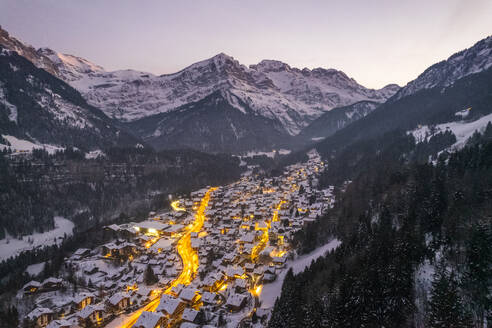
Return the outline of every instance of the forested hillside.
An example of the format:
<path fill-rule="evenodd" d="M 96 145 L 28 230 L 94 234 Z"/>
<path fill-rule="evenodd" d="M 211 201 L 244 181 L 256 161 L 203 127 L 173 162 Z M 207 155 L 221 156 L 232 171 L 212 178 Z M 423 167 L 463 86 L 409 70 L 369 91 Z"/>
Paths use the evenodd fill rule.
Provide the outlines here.
<path fill-rule="evenodd" d="M 290 272 L 284 282 L 281 298 L 276 302 L 269 327 L 472 327 L 483 324 L 492 313 L 492 304 L 489 292 L 491 288 L 492 258 L 490 244 L 492 240 L 492 126 L 490 122 L 482 136 L 477 133 L 463 150 L 451 154 L 443 153 L 434 165 L 421 158 L 422 152 L 430 152 L 435 146 L 427 144 L 416 146 L 412 136 L 395 133 L 379 145 L 377 152 L 358 153 L 358 158 L 365 166 L 350 174 L 339 169 L 339 177 L 329 169 L 323 183 L 332 183 L 341 178 L 352 179 L 350 183 L 340 184 L 335 207 L 324 217 L 314 223 L 296 237 L 299 244 L 305 252 L 334 235 L 343 241 L 338 249 L 313 263 L 304 273 L 295 276 Z M 439 142 L 448 143 L 452 137 L 440 135 Z"/>
<path fill-rule="evenodd" d="M 53 229 L 53 216 L 58 215 L 63 216 L 75 222 L 76 229 L 84 230 L 104 220 L 108 221 L 121 215 L 146 215 L 150 209 L 164 207 L 169 193 L 186 192 L 208 185 L 219 185 L 237 178 L 240 173 L 239 160 L 227 155 L 211 155 L 189 150 L 179 150 L 160 152 L 142 148 L 114 148 L 107 150 L 105 154 L 95 159 L 86 159 L 83 153 L 69 148 L 68 150 L 51 155 L 42 150 L 34 150 L 32 158 L 27 158 L 17 155 L 12 156 L 5 152 L 0 154 L 0 240 L 7 234 L 18 236 Z"/>

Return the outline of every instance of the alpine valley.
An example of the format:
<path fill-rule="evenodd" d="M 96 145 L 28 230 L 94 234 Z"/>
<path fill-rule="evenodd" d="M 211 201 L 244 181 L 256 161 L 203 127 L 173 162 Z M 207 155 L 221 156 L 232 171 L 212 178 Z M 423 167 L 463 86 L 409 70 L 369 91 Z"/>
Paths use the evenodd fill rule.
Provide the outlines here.
<path fill-rule="evenodd" d="M 86 59 L 47 48 L 33 48 L 0 29 L 0 327 L 46 328 L 91 327 L 179 328 L 218 327 L 222 328 L 455 327 L 491 327 L 492 318 L 492 59 L 492 35 L 430 67 L 403 87 L 392 83 L 378 90 L 366 88 L 337 69 L 299 69 L 277 60 L 264 60 L 248 67 L 223 53 L 188 66 L 176 73 L 159 75 L 131 70 L 108 71 Z"/>

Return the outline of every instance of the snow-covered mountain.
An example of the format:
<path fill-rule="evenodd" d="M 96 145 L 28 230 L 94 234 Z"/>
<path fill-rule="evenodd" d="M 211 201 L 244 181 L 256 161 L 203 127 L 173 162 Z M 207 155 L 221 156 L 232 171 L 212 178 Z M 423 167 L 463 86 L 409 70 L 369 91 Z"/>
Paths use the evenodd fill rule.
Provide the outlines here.
<path fill-rule="evenodd" d="M 265 60 L 248 68 L 240 63 L 232 57 L 222 53 L 211 58 L 194 64 L 176 73 L 158 76 L 148 73 L 129 70 L 107 72 L 100 67 L 78 57 L 60 54 L 48 49 L 41 49 L 40 53 L 52 59 L 59 72 L 59 76 L 81 92 L 89 103 L 100 108 L 109 116 L 122 121 L 132 121 L 153 115 L 168 112 L 188 103 L 196 102 L 217 91 L 224 93 L 231 105 L 243 113 L 248 110 L 238 103 L 244 103 L 259 115 L 278 121 L 290 135 L 296 134 L 311 121 L 330 109 L 365 100 L 383 102 L 400 88 L 395 85 L 390 85 L 380 90 L 367 89 L 340 71 L 332 69 L 297 69 L 278 61 Z"/>
<path fill-rule="evenodd" d="M 36 67 L 44 69 L 55 76 L 59 76 L 58 71 L 56 66 L 51 59 L 39 53 L 35 48 L 20 41 L 11 35 L 5 30 L 0 27 L 0 45 L 3 45 L 7 49 L 12 50 L 16 52 L 20 55 L 26 58 L 33 63 Z"/>
<path fill-rule="evenodd" d="M 452 84 L 456 81 L 468 75 L 480 72 L 492 67 L 492 35 L 481 40 L 471 47 L 454 54 L 446 60 L 433 65 L 428 68 L 414 80 L 410 82 L 398 92 L 392 100 L 396 100 L 415 93 L 420 90 L 425 89 L 429 89 L 438 86 L 446 87 Z"/>
<path fill-rule="evenodd" d="M 15 51 L 5 48 L 0 43 L 0 135 L 10 136 L 21 142 L 37 145 L 50 144 L 54 150 L 58 146 L 74 146 L 82 150 L 99 149 L 111 146 L 135 146 L 141 141 L 122 130 L 100 110 L 88 104 L 79 92 L 63 81 L 44 70 L 39 68 Z"/>
<path fill-rule="evenodd" d="M 318 141 L 328 137 L 349 124 L 358 120 L 366 116 L 377 108 L 380 103 L 371 101 L 362 101 L 350 105 L 337 108 L 325 113 L 315 120 L 302 130 L 300 134 L 297 135 L 298 138 L 314 141 Z"/>
<path fill-rule="evenodd" d="M 222 53 L 208 59 L 195 63 L 176 73 L 158 76 L 150 73 L 128 70 L 123 70 L 110 72 L 82 58 L 57 52 L 48 48 L 41 48 L 37 50 L 20 42 L 3 31 L 0 44 L 24 56 L 37 66 L 47 70 L 79 91 L 88 103 L 100 109 L 110 117 L 126 123 L 134 122 L 138 124 L 127 124 L 130 128 L 137 126 L 146 128 L 138 130 L 145 134 L 137 134 L 152 143 L 154 137 L 166 143 L 162 136 L 169 132 L 162 130 L 167 126 L 148 118 L 155 118 L 159 115 L 174 112 L 183 113 L 195 106 L 204 104 L 208 109 L 210 102 L 200 102 L 211 95 L 217 94 L 229 104 L 228 109 L 237 111 L 237 115 L 228 116 L 229 121 L 233 118 L 240 119 L 241 115 L 258 116 L 265 123 L 261 125 L 275 130 L 274 135 L 294 136 L 315 119 L 334 108 L 350 105 L 362 101 L 383 102 L 400 89 L 397 85 L 389 85 L 379 90 L 365 88 L 342 72 L 334 69 L 297 69 L 279 61 L 265 60 L 249 67 L 241 64 L 232 57 Z M 258 138 L 272 136 L 271 131 L 260 131 L 255 127 L 248 127 L 241 123 L 231 121 L 232 125 L 258 133 Z M 189 115 L 185 117 L 189 125 L 199 126 L 200 122 L 192 122 L 195 116 Z M 279 143 L 275 140 L 266 140 L 266 147 Z M 167 148 L 170 144 L 161 144 L 157 148 Z M 217 149 L 230 149 L 229 145 L 223 145 Z M 178 122 L 185 119 L 173 115 Z M 207 114 L 200 111 L 200 117 Z M 144 119 L 143 125 L 137 122 Z M 247 120 L 253 123 L 256 119 Z M 216 149 L 210 144 L 210 149 Z"/>

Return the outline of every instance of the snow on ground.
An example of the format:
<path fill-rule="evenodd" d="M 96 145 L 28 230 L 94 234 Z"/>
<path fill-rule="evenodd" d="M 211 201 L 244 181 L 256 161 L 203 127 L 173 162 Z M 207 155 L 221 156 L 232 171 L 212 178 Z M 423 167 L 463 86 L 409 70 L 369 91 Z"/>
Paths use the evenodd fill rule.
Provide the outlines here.
<path fill-rule="evenodd" d="M 432 134 L 428 126 L 422 126 L 408 133 L 414 134 L 413 135 L 418 142 L 425 140 L 429 138 L 434 134 L 441 132 L 446 132 L 444 131 L 449 130 L 456 136 L 457 142 L 450 147 L 452 149 L 458 149 L 464 146 L 469 138 L 473 135 L 475 131 L 483 131 L 489 122 L 492 122 L 492 114 L 489 114 L 471 122 L 463 121 L 452 122 L 440 124 L 435 126 L 435 132 Z"/>
<path fill-rule="evenodd" d="M 316 249 L 310 253 L 299 257 L 292 261 L 287 262 L 286 268 L 279 275 L 275 281 L 269 284 L 264 285 L 260 296 L 260 300 L 262 303 L 261 308 L 272 308 L 274 304 L 276 299 L 280 296 L 282 287 L 283 281 L 289 269 L 292 268 L 295 275 L 303 271 L 310 265 L 312 261 L 324 255 L 328 252 L 338 247 L 341 243 L 338 239 L 334 239 L 328 243 Z"/>
<path fill-rule="evenodd" d="M 31 235 L 25 236 L 20 239 L 13 238 L 9 236 L 0 240 L 0 261 L 5 260 L 12 256 L 16 256 L 23 251 L 34 249 L 34 248 L 47 246 L 55 244 L 60 244 L 65 234 L 68 236 L 72 234 L 74 223 L 69 220 L 62 217 L 57 216 L 54 217 L 55 225 L 55 229 L 41 233 L 35 233 Z M 32 243 L 28 242 L 32 239 Z"/>
<path fill-rule="evenodd" d="M 250 151 L 244 156 L 240 156 L 243 157 L 251 157 L 264 155 L 271 158 L 275 158 L 274 157 L 277 152 L 280 155 L 287 155 L 291 153 L 291 150 L 283 149 L 279 149 L 278 151 L 276 150 L 272 150 L 271 152 L 255 151 Z"/>
<path fill-rule="evenodd" d="M 64 148 L 58 146 L 46 144 L 37 144 L 27 140 L 19 139 L 13 136 L 5 135 L 1 136 L 9 142 L 11 146 L 0 144 L 0 150 L 3 150 L 5 148 L 10 148 L 14 152 L 32 152 L 33 149 L 45 149 L 48 153 L 53 154 L 58 150 L 64 150 Z"/>
<path fill-rule="evenodd" d="M 85 158 L 88 159 L 95 159 L 99 157 L 104 157 L 105 155 L 105 153 L 103 151 L 99 150 L 93 150 L 95 151 L 91 151 L 85 154 Z"/>
<path fill-rule="evenodd" d="M 45 264 L 45 262 L 43 262 L 39 263 L 30 265 L 26 268 L 26 272 L 30 275 L 32 276 L 36 276 L 40 273 L 41 273 L 44 268 Z"/>
<path fill-rule="evenodd" d="M 311 138 L 311 140 L 317 142 L 315 141 L 320 141 L 325 139 L 325 137 L 315 137 Z"/>

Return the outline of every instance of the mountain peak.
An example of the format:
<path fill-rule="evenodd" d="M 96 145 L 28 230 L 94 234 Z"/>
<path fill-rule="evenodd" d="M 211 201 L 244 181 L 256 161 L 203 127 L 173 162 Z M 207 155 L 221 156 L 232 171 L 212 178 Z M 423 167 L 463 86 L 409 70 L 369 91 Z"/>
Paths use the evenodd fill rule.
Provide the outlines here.
<path fill-rule="evenodd" d="M 291 69 L 291 67 L 287 64 L 283 62 L 277 60 L 273 60 L 265 59 L 254 65 L 250 65 L 250 68 L 259 71 L 266 73 L 268 72 L 272 72 L 287 71 Z"/>
<path fill-rule="evenodd" d="M 45 69 L 45 70 L 54 75 L 58 76 L 58 71 L 55 65 L 51 61 L 50 59 L 43 55 L 37 53 L 36 49 L 29 45 L 25 44 L 9 34 L 9 33 L 0 26 L 0 45 L 4 46 L 5 48 L 15 52 L 24 57 L 33 63 L 36 67 Z"/>
<path fill-rule="evenodd" d="M 414 80 L 411 81 L 396 94 L 394 99 L 396 100 L 415 93 L 423 89 L 429 89 L 438 86 L 446 87 L 452 84 L 456 81 L 468 75 L 480 72 L 492 67 L 492 35 L 477 42 L 471 47 L 458 52 L 452 55 L 446 60 L 440 62 L 433 65 L 428 68 Z"/>

